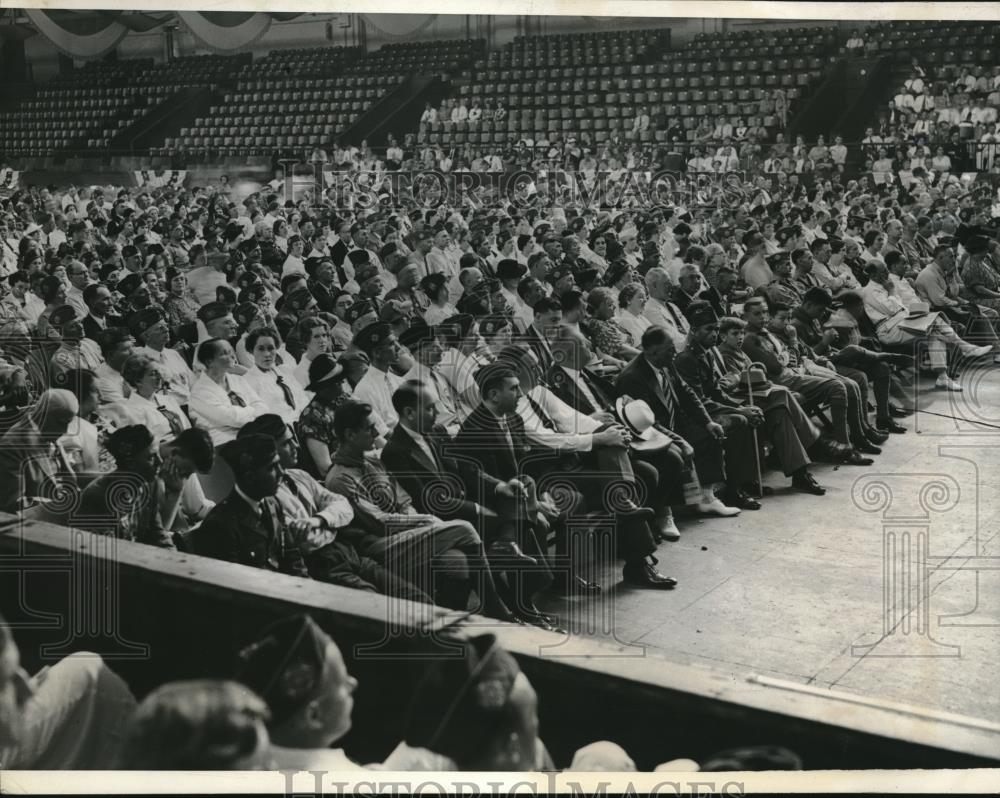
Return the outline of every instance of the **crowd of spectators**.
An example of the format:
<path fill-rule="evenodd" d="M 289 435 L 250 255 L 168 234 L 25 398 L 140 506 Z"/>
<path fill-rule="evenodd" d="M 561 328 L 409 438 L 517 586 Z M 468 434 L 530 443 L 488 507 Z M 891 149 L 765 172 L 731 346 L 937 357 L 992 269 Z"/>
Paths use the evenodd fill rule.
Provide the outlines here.
<path fill-rule="evenodd" d="M 934 180 L 915 173 L 905 185 L 830 177 L 807 186 L 783 172 L 725 189 L 709 186 L 669 205 L 565 206 L 531 189 L 517 202 L 497 197 L 422 207 L 404 190 L 369 208 L 347 209 L 336 186 L 298 201 L 280 195 L 281 180 L 241 196 L 227 183 L 150 189 L 27 187 L 4 198 L 0 210 L 0 509 L 127 540 L 428 605 L 432 603 L 563 634 L 558 618 L 539 607 L 552 591 L 592 601 L 604 588 L 578 541 L 611 526 L 623 582 L 640 589 L 670 591 L 686 578 L 657 568 L 699 515 L 729 518 L 780 501 L 763 482 L 773 469 L 826 510 L 824 464 L 869 466 L 904 426 L 919 390 L 960 391 L 968 364 L 999 361 L 1000 255 L 991 196 L 950 176 Z M 19 668 L 10 631 L 0 626 L 0 676 L 11 684 L 0 725 L 4 765 L 103 767 L 113 747 L 135 768 L 297 766 L 350 761 L 330 746 L 349 728 L 352 682 L 331 639 L 308 618 L 296 617 L 261 632 L 230 681 L 168 684 L 137 705 L 104 666 L 70 657 L 65 677 L 28 678 Z M 537 733 L 534 691 L 493 637 L 466 640 L 464 659 L 434 664 L 416 698 L 407 737 L 386 767 L 484 769 L 551 768 Z M 105 731 L 55 742 L 44 716 L 68 703 Z M 82 678 L 76 668 L 97 668 L 85 700 L 65 685 Z M 624 761 L 611 749 L 581 751 L 581 762 Z M 102 750 L 84 757 L 84 739 Z"/>

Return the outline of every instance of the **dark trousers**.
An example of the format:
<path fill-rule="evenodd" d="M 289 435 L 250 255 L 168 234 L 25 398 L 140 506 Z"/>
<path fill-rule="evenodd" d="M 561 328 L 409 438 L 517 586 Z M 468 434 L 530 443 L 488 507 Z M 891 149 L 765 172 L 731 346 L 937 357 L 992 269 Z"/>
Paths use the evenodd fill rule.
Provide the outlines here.
<path fill-rule="evenodd" d="M 864 402 L 862 412 L 866 417 L 869 391 L 874 395 L 877 419 L 889 418 L 889 397 L 892 371 L 889 365 L 876 357 L 873 353 L 859 346 L 850 345 L 843 348 L 829 358 L 835 365 L 839 374 L 857 382 Z"/>
<path fill-rule="evenodd" d="M 716 439 L 703 427 L 682 420 L 677 423 L 674 431 L 685 439 L 694 449 L 694 465 L 699 480 L 704 487 L 727 483 L 725 450 L 723 442 Z"/>
<path fill-rule="evenodd" d="M 352 545 L 346 542 L 335 541 L 308 555 L 307 560 L 307 567 L 312 578 L 329 583 L 362 590 L 373 591 L 398 598 L 425 603 L 432 603 L 430 597 L 410 582 L 390 572 L 370 557 L 360 555 Z"/>

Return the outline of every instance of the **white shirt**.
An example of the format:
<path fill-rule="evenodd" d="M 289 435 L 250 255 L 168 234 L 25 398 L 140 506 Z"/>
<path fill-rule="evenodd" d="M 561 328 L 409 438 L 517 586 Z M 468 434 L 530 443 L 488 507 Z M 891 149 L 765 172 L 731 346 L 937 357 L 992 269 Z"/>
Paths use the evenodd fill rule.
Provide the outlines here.
<path fill-rule="evenodd" d="M 102 403 L 108 403 L 123 400 L 133 391 L 130 387 L 126 385 L 121 374 L 113 369 L 105 362 L 98 367 L 95 372 L 97 379 L 96 381 Z"/>
<path fill-rule="evenodd" d="M 524 423 L 526 437 L 533 443 L 562 452 L 590 452 L 593 446 L 593 432 L 601 426 L 599 422 L 579 412 L 564 402 L 543 386 L 539 385 L 531 390 L 530 396 L 549 418 L 555 427 L 555 431 L 548 429 L 534 409 L 526 396 L 522 396 L 515 411 Z"/>
<path fill-rule="evenodd" d="M 618 322 L 626 331 L 630 333 L 636 345 L 638 345 L 643 333 L 653 323 L 643 315 L 637 316 L 626 310 L 622 309 L 617 318 Z"/>
<path fill-rule="evenodd" d="M 153 400 L 143 397 L 136 391 L 132 391 L 128 398 L 121 402 L 117 403 L 117 407 L 125 417 L 128 424 L 141 424 L 147 427 L 157 444 L 164 438 L 170 439 L 175 435 L 166 416 L 158 408 L 162 407 L 175 415 L 183 430 L 191 427 L 190 422 L 177 403 L 171 396 L 164 394 L 154 394 Z"/>
<path fill-rule="evenodd" d="M 283 265 L 281 277 L 283 278 L 291 274 L 296 274 L 307 275 L 304 263 L 301 259 L 293 255 L 288 255 Z"/>
<path fill-rule="evenodd" d="M 148 347 L 137 347 L 135 351 L 152 359 L 159 367 L 165 383 L 164 392 L 182 406 L 188 404 L 191 388 L 195 378 L 191 369 L 178 351 L 165 347 L 160 352 Z"/>
<path fill-rule="evenodd" d="M 673 341 L 678 352 L 682 351 L 686 346 L 687 334 L 690 326 L 680 309 L 671 303 L 669 310 L 666 304 L 657 299 L 650 297 L 647 302 L 644 312 L 645 317 L 654 325 L 664 326 Z"/>
<path fill-rule="evenodd" d="M 436 370 L 416 361 L 410 371 L 403 377 L 403 381 L 417 380 L 424 383 L 428 389 L 436 398 L 438 413 L 438 422 L 447 428 L 454 434 L 457 430 L 459 421 L 458 404 L 448 380 Z"/>
<path fill-rule="evenodd" d="M 76 310 L 78 316 L 81 320 L 89 314 L 89 309 L 83 299 L 83 291 L 72 285 L 66 292 L 66 303 L 71 306 Z"/>
<path fill-rule="evenodd" d="M 229 374 L 224 378 L 229 389 L 243 399 L 245 406 L 241 407 L 233 403 L 229 397 L 227 390 L 203 373 L 196 381 L 192 389 L 189 402 L 189 410 L 192 419 L 208 431 L 215 447 L 235 438 L 238 431 L 243 425 L 263 414 L 269 412 L 269 408 L 259 397 L 250 385 L 240 376 Z"/>
<path fill-rule="evenodd" d="M 269 407 L 270 411 L 282 417 L 285 422 L 290 424 L 296 421 L 309 400 L 306 392 L 294 375 L 287 370 L 279 367 L 266 372 L 253 364 L 243 378 L 255 391 L 263 402 Z M 291 394 L 294 407 L 290 406 L 283 391 L 276 381 L 279 375 Z"/>
<path fill-rule="evenodd" d="M 383 372 L 371 364 L 368 370 L 355 387 L 353 395 L 354 400 L 370 404 L 377 413 L 381 420 L 379 434 L 384 435 L 397 423 L 398 417 L 391 400 L 392 395 L 403 382 L 403 378 L 389 372 Z"/>

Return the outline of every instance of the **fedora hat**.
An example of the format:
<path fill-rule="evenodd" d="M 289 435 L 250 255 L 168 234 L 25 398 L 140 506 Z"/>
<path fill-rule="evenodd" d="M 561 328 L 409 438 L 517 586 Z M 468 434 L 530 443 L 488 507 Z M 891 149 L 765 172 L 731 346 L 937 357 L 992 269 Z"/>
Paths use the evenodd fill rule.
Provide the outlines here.
<path fill-rule="evenodd" d="M 664 448 L 672 443 L 671 439 L 655 427 L 655 415 L 646 401 L 642 400 L 626 400 L 626 397 L 620 397 L 616 400 L 615 409 L 617 417 L 634 438 L 631 444 L 632 448 L 639 451 L 660 449 Z"/>
<path fill-rule="evenodd" d="M 741 373 L 739 383 L 736 387 L 732 389 L 732 393 L 743 394 L 751 393 L 754 396 L 764 397 L 768 395 L 774 388 L 773 384 L 767 379 L 764 367 L 760 363 L 755 363 Z"/>

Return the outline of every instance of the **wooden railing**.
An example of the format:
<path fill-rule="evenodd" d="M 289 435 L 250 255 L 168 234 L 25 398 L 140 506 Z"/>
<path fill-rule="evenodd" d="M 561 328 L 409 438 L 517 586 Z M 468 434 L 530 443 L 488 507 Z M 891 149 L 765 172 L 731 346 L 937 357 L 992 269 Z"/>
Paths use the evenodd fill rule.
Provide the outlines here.
<path fill-rule="evenodd" d="M 969 767 L 993 764 L 1000 758 L 1000 724 L 761 677 L 734 677 L 731 673 L 672 663 L 647 650 L 613 646 L 582 637 L 565 638 L 532 628 L 490 624 L 487 619 L 147 546 L 96 536 L 77 530 L 0 515 L 0 612 L 10 622 L 29 671 L 75 650 L 97 651 L 141 694 L 172 679 L 226 675 L 235 650 L 271 620 L 296 611 L 308 611 L 338 641 L 351 672 L 359 679 L 352 730 L 343 744 L 361 762 L 380 761 L 402 737 L 407 703 L 425 660 L 420 658 L 432 630 L 452 626 L 471 634 L 478 628 L 492 630 L 516 657 L 538 692 L 542 736 L 558 765 L 565 767 L 576 748 L 602 738 L 623 744 L 642 770 L 676 756 L 698 758 L 734 745 L 784 745 L 801 754 L 808 769 L 842 768 Z"/>

